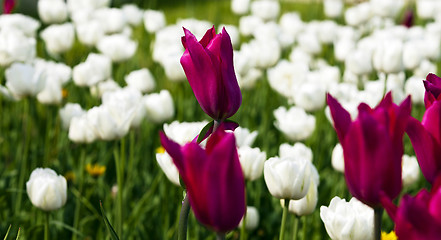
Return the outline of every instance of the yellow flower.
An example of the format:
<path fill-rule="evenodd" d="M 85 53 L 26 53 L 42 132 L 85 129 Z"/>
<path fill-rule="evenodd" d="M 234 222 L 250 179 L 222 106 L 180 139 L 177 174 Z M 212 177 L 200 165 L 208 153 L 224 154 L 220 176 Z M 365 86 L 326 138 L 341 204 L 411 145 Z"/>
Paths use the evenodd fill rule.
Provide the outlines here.
<path fill-rule="evenodd" d="M 384 240 L 396 240 L 398 239 L 394 231 L 389 232 L 391 233 L 382 232 L 381 235 L 381 239 Z"/>
<path fill-rule="evenodd" d="M 62 98 L 66 98 L 68 95 L 68 91 L 66 89 L 62 89 Z"/>
<path fill-rule="evenodd" d="M 106 170 L 106 166 L 101 165 L 97 164 L 93 164 L 88 163 L 86 166 L 86 170 L 91 176 L 96 177 L 102 175 L 103 175 Z"/>
<path fill-rule="evenodd" d="M 164 147 L 161 146 L 156 149 L 156 153 L 165 153 L 165 151 Z"/>

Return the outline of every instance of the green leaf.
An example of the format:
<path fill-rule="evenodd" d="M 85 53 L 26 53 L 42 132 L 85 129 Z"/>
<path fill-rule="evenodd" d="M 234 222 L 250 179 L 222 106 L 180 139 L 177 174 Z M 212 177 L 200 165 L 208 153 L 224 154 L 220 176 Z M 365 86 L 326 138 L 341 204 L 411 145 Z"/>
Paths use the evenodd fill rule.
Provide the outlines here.
<path fill-rule="evenodd" d="M 100 203 L 100 208 L 102 215 L 103 219 L 110 234 L 112 239 L 115 240 L 119 240 L 119 238 L 116 233 L 115 231 L 108 220 L 105 214 L 102 204 L 101 200 Z"/>
<path fill-rule="evenodd" d="M 210 121 L 207 125 L 206 124 L 199 134 L 197 141 L 197 143 L 198 143 L 202 142 L 206 134 L 209 130 L 214 124 L 214 120 Z"/>
<path fill-rule="evenodd" d="M 4 240 L 6 240 L 8 236 L 9 232 L 11 228 L 11 225 L 9 225 L 9 227 L 5 236 Z"/>

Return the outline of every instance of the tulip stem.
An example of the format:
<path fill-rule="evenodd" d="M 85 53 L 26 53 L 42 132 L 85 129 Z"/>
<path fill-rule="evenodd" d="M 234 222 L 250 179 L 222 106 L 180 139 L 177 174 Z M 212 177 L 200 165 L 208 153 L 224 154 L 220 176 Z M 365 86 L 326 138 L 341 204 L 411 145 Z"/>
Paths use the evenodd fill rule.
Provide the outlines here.
<path fill-rule="evenodd" d="M 26 98 L 23 101 L 23 129 L 25 130 L 24 135 L 24 148 L 21 153 L 21 167 L 17 189 L 21 190 L 24 184 L 25 179 L 25 175 L 29 174 L 28 173 L 28 169 L 27 162 L 29 161 L 28 157 L 29 147 L 31 135 L 31 125 L 29 105 L 29 100 L 30 99 Z M 18 191 L 18 193 L 15 208 L 15 213 L 19 213 L 21 209 L 22 195 L 24 194 L 20 191 Z"/>
<path fill-rule="evenodd" d="M 374 208 L 374 228 L 375 240 L 381 240 L 381 225 L 383 210 L 383 208 L 379 207 L 378 208 Z"/>
<path fill-rule="evenodd" d="M 280 231 L 279 240 L 283 240 L 284 239 L 285 231 L 285 226 L 288 213 L 289 203 L 290 200 L 285 198 L 284 203 L 282 218 L 281 227 Z"/>
<path fill-rule="evenodd" d="M 185 240 L 187 237 L 187 227 L 188 217 L 190 210 L 190 203 L 189 205 L 188 195 L 186 195 L 182 203 L 182 206 L 180 214 L 178 232 L 178 240 Z"/>
<path fill-rule="evenodd" d="M 292 238 L 293 240 L 297 240 L 298 233 L 299 223 L 299 217 L 295 216 L 294 221 L 294 228 Z"/>
<path fill-rule="evenodd" d="M 220 126 L 221 122 L 222 121 L 214 120 L 213 129 L 212 133 L 213 132 L 214 133 L 216 129 Z"/>
<path fill-rule="evenodd" d="M 49 240 L 49 221 L 50 215 L 49 217 L 50 212 L 48 211 L 46 212 L 45 213 L 45 219 L 44 234 L 44 240 Z"/>
<path fill-rule="evenodd" d="M 81 209 L 81 199 L 83 191 L 84 174 L 84 170 L 85 154 L 86 156 L 85 150 L 85 146 L 79 146 L 82 148 L 81 150 L 79 162 L 78 171 L 78 180 L 79 184 L 78 189 L 79 195 L 76 199 L 75 209 L 74 218 L 74 226 L 73 224 L 74 229 L 80 231 L 79 226 L 80 215 Z M 73 237 L 74 240 L 77 239 L 77 234 L 74 234 Z"/>
<path fill-rule="evenodd" d="M 245 213 L 243 217 L 240 235 L 240 240 L 245 240 L 246 238 L 246 216 L 247 210 L 245 210 Z M 247 206 L 246 207 L 247 209 Z"/>
<path fill-rule="evenodd" d="M 114 157 L 116 170 L 117 184 L 117 197 L 115 202 L 116 204 L 116 209 L 115 207 L 116 212 L 116 216 L 115 223 L 117 232 L 122 238 L 122 230 L 123 232 L 122 223 L 122 213 L 123 199 L 122 201 L 123 195 L 122 197 L 123 189 L 123 181 L 122 176 L 123 178 L 122 168 L 121 164 L 122 165 L 120 157 L 118 154 L 118 150 L 114 149 Z"/>

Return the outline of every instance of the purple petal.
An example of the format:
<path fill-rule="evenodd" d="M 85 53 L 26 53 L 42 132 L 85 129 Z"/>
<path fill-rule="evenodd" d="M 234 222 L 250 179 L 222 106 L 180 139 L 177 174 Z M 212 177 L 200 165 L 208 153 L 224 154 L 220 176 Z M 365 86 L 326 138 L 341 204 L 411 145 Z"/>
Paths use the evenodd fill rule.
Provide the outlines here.
<path fill-rule="evenodd" d="M 432 137 L 418 120 L 412 117 L 410 117 L 406 128 L 406 132 L 410 139 L 419 163 L 421 169 L 424 176 L 429 182 L 433 182 L 436 176 L 441 170 L 441 162 L 439 161 L 440 151 L 440 147 Z"/>
<path fill-rule="evenodd" d="M 183 156 L 181 150 L 181 146 L 175 142 L 171 140 L 162 132 L 160 132 L 160 138 L 161 144 L 167 152 L 172 158 L 179 171 L 180 172 L 184 172 L 184 161 Z"/>
<path fill-rule="evenodd" d="M 340 142 L 344 142 L 343 141 L 351 124 L 351 119 L 350 115 L 341 105 L 338 101 L 329 94 L 327 94 L 327 100 L 334 123 L 334 127 L 337 133 Z"/>

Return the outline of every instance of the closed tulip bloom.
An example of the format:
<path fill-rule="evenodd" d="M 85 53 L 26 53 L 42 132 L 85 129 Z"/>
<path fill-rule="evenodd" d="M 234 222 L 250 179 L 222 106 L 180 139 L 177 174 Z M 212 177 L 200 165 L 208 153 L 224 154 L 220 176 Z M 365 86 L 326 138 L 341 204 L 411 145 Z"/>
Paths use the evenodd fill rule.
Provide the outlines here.
<path fill-rule="evenodd" d="M 43 22 L 48 24 L 53 23 L 59 23 L 63 22 L 67 19 L 68 13 L 67 5 L 65 1 L 61 0 L 39 0 L 38 3 L 38 13 L 40 18 Z"/>
<path fill-rule="evenodd" d="M 10 14 L 15 5 L 15 0 L 4 0 L 3 7 L 3 13 L 6 14 Z"/>
<path fill-rule="evenodd" d="M 275 197 L 281 199 L 287 199 L 298 200 L 306 196 L 307 192 L 308 192 L 311 179 L 311 171 L 310 167 L 311 163 L 305 158 L 296 158 L 291 156 L 282 158 L 274 157 L 266 161 L 264 165 L 264 179 L 270 193 Z"/>
<path fill-rule="evenodd" d="M 221 33 L 215 34 L 214 26 L 207 31 L 202 39 L 198 42 L 193 34 L 184 28 L 185 35 L 182 39 L 182 43 L 186 49 L 180 61 L 182 65 L 190 85 L 202 109 L 211 117 L 216 120 L 223 120 L 228 118 L 235 114 L 241 105 L 242 98 L 239 86 L 235 75 L 233 63 L 233 50 L 230 38 L 224 27 Z"/>
<path fill-rule="evenodd" d="M 374 208 L 379 206 L 380 202 L 380 196 L 385 195 L 392 199 L 399 195 L 402 187 L 401 161 L 403 153 L 403 137 L 405 128 L 410 117 L 411 104 L 410 103 L 410 97 L 406 98 L 399 106 L 393 103 L 390 91 L 379 104 L 376 108 L 372 109 L 365 103 L 361 103 L 358 107 L 359 114 L 356 120 L 352 121 L 349 114 L 332 96 L 328 94 L 328 102 L 334 122 L 334 126 L 343 149 L 346 182 L 352 195 L 364 203 Z"/>
<path fill-rule="evenodd" d="M 64 107 L 59 110 L 60 120 L 61 118 L 62 127 L 65 129 L 69 129 L 69 128 L 71 121 L 74 117 L 78 117 L 83 115 L 87 112 L 84 110 L 83 110 L 81 106 L 77 103 L 67 103 Z"/>
<path fill-rule="evenodd" d="M 245 228 L 249 231 L 251 231 L 255 229 L 259 224 L 259 214 L 258 209 L 252 206 L 247 206 L 247 211 L 245 216 L 246 220 L 246 223 Z M 241 227 L 243 223 L 243 218 L 238 226 Z"/>
<path fill-rule="evenodd" d="M 429 182 L 433 183 L 437 175 L 441 174 L 441 127 L 439 123 L 441 119 L 441 103 L 440 98 L 441 94 L 441 78 L 440 78 L 434 74 L 429 74 L 424 82 L 426 90 L 424 100 L 426 108 L 421 124 L 416 118 L 411 118 L 406 131 L 412 143 L 421 169 L 424 176 Z"/>
<path fill-rule="evenodd" d="M 316 207 L 318 199 L 318 191 L 317 186 L 314 181 L 314 180 L 311 179 L 311 181 L 308 192 L 305 197 L 302 198 L 298 200 L 290 200 L 288 209 L 289 211 L 297 216 L 302 216 L 309 215 L 313 213 Z M 281 205 L 284 206 L 284 201 L 282 198 L 281 203 Z"/>
<path fill-rule="evenodd" d="M 415 156 L 411 156 L 404 154 L 402 160 L 403 160 L 402 167 L 402 172 L 403 186 L 410 186 L 418 181 L 420 173 L 420 169 L 417 160 Z"/>
<path fill-rule="evenodd" d="M 259 148 L 253 148 L 246 146 L 244 146 L 240 148 L 239 147 L 238 152 L 240 161 L 244 175 L 245 179 L 252 181 L 255 180 L 261 176 L 263 172 L 264 163 L 266 159 L 266 152 L 262 152 Z"/>
<path fill-rule="evenodd" d="M 97 43 L 97 47 L 100 52 L 112 59 L 113 62 L 118 62 L 125 61 L 131 58 L 135 53 L 138 45 L 137 42 L 131 40 L 129 37 L 122 34 L 114 34 L 112 35 L 106 36 L 100 39 Z"/>
<path fill-rule="evenodd" d="M 236 148 L 234 134 L 232 133 L 226 133 L 221 125 L 209 138 L 205 149 L 195 142 L 191 142 L 181 146 L 170 140 L 161 132 L 161 143 L 172 158 L 179 171 L 181 177 L 187 189 L 188 198 L 193 211 L 196 217 L 201 223 L 218 232 L 226 232 L 232 230 L 237 226 L 244 215 L 245 211 L 245 183 Z"/>
<path fill-rule="evenodd" d="M 62 207 L 66 203 L 67 197 L 67 184 L 66 180 L 63 176 L 59 175 L 51 169 L 47 168 L 38 168 L 32 171 L 29 181 L 26 184 L 27 193 L 33 205 L 45 211 L 50 211 L 58 209 Z"/>
<path fill-rule="evenodd" d="M 20 98 L 26 96 L 34 96 L 38 94 L 38 93 L 42 91 L 45 85 L 45 78 L 42 77 L 41 71 L 35 69 L 32 65 L 28 64 L 18 63 L 13 63 L 5 72 L 6 82 L 6 86 L 12 93 L 14 95 Z"/>
<path fill-rule="evenodd" d="M 352 198 L 349 202 L 336 196 L 331 201 L 329 207 L 321 206 L 320 211 L 320 217 L 324 224 L 329 237 L 333 240 L 370 240 L 374 239 L 373 224 L 374 213 L 373 209 L 362 203 L 355 198 Z"/>
<path fill-rule="evenodd" d="M 421 190 L 417 195 L 413 197 L 408 195 L 403 196 L 398 207 L 397 207 L 388 199 L 383 199 L 383 203 L 389 215 L 395 223 L 395 230 L 396 234 L 400 240 L 435 240 L 440 239 L 441 233 L 441 185 L 440 178 L 438 178 L 437 183 L 435 183 L 430 193 L 425 189 Z"/>
<path fill-rule="evenodd" d="M 69 23 L 58 25 L 51 25 L 45 29 L 41 33 L 41 38 L 45 41 L 47 51 L 51 54 L 57 54 L 65 52 L 71 49 L 75 38 L 75 33 L 73 24 Z"/>
<path fill-rule="evenodd" d="M 155 123 L 162 123 L 170 119 L 174 116 L 175 109 L 172 97 L 168 90 L 162 90 L 158 93 L 155 93 L 147 95 L 143 97 L 143 101 L 147 111 L 146 118 L 151 121 Z"/>

